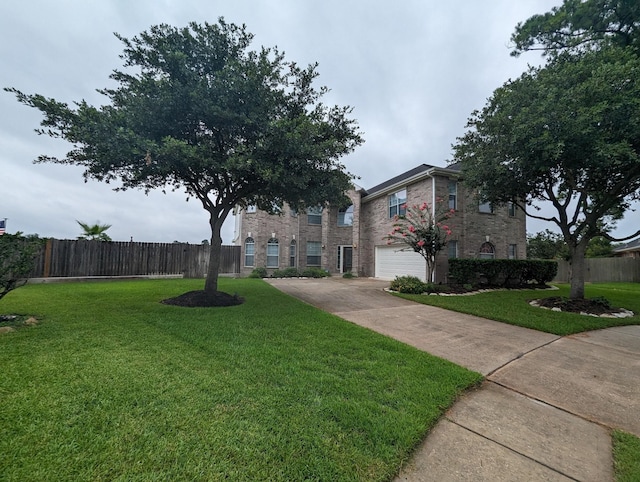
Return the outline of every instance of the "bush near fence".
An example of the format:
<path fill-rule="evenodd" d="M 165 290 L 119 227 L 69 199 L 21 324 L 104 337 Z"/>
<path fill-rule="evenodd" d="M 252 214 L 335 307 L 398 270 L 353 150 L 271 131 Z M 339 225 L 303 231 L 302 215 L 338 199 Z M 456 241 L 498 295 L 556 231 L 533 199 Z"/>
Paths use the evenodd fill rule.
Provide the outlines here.
<path fill-rule="evenodd" d="M 30 275 L 31 278 L 46 277 L 128 276 L 143 276 L 182 275 L 188 278 L 201 278 L 206 276 L 209 263 L 210 246 L 178 243 L 107 242 L 103 241 L 49 239 L 36 259 L 34 268 Z M 222 246 L 220 273 L 240 273 L 240 246 Z"/>

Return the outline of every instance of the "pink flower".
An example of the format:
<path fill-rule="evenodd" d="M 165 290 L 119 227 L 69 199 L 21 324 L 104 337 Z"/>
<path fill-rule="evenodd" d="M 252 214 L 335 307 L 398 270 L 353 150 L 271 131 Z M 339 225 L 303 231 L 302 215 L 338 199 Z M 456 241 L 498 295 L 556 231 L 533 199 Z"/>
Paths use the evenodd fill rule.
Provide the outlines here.
<path fill-rule="evenodd" d="M 422 210 L 426 210 L 428 206 L 426 202 L 425 202 L 421 205 L 420 209 Z"/>
<path fill-rule="evenodd" d="M 451 230 L 447 230 L 446 234 L 449 236 L 453 233 L 452 232 Z"/>
<path fill-rule="evenodd" d="M 408 228 L 411 233 L 414 233 L 416 231 L 414 226 L 412 225 L 410 225 L 409 228 Z"/>
<path fill-rule="evenodd" d="M 426 243 L 422 240 L 421 240 L 417 242 L 417 244 L 419 247 L 423 247 L 425 244 Z"/>
<path fill-rule="evenodd" d="M 447 231 L 450 231 L 450 229 L 447 225 L 443 225 L 442 228 Z"/>

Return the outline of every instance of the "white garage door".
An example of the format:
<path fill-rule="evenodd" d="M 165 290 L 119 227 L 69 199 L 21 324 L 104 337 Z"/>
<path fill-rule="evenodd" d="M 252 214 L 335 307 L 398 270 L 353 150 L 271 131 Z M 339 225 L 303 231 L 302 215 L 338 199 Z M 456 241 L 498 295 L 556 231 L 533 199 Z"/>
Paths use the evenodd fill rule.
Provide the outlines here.
<path fill-rule="evenodd" d="M 425 282 L 426 276 L 426 262 L 420 254 L 412 251 L 400 251 L 401 246 L 385 246 L 375 248 L 375 277 L 387 280 L 392 280 L 397 276 L 402 276 L 407 275 L 416 276 Z"/>

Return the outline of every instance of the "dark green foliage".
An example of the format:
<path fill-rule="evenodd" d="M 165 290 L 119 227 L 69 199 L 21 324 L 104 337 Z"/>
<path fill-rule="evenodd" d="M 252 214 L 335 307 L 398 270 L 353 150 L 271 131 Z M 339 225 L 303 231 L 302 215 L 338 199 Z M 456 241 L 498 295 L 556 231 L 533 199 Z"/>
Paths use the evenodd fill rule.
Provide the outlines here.
<path fill-rule="evenodd" d="M 511 39 L 514 44 L 512 55 L 517 56 L 526 50 L 543 50 L 547 55 L 569 50 L 577 51 L 596 48 L 608 44 L 631 48 L 640 54 L 640 2 L 634 0 L 564 0 L 563 4 L 542 15 L 535 15 L 516 26 L 516 30 Z"/>
<path fill-rule="evenodd" d="M 556 276 L 558 267 L 556 262 L 544 260 L 520 260 L 498 259 L 457 259 L 449 259 L 449 278 L 455 283 L 461 285 L 470 284 L 475 286 L 484 285 L 500 287 L 517 286 L 534 282 L 541 285 L 548 283 Z"/>
<path fill-rule="evenodd" d="M 291 277 L 299 277 L 300 275 L 296 267 L 289 267 L 285 268 L 282 272 L 284 277 L 290 278 Z"/>
<path fill-rule="evenodd" d="M 467 186 L 480 191 L 487 200 L 497 205 L 512 201 L 522 205 L 528 215 L 555 223 L 568 247 L 572 271 L 572 298 L 584 297 L 584 256 L 589 241 L 596 236 L 609 237 L 616 223 L 640 196 L 640 58 L 628 50 L 610 47 L 601 50 L 579 54 L 564 53 L 556 56 L 543 68 L 531 68 L 519 78 L 497 89 L 482 110 L 474 112 L 468 123 L 469 130 L 454 147 L 457 160 L 461 161 Z M 548 202 L 556 211 L 543 216 L 533 207 L 540 202 Z"/>
<path fill-rule="evenodd" d="M 0 236 L 0 300 L 9 292 L 23 285 L 27 282 L 29 274 L 33 268 L 35 258 L 39 253 L 45 240 L 41 239 L 36 236 L 23 236 L 19 234 L 10 234 L 6 233 Z"/>
<path fill-rule="evenodd" d="M 300 276 L 305 277 L 316 278 L 320 278 L 327 277 L 331 276 L 329 272 L 323 269 L 315 267 L 308 267 L 303 270 L 300 274 Z"/>
<path fill-rule="evenodd" d="M 108 241 L 112 241 L 111 237 L 105 232 L 112 226 L 108 224 L 102 225 L 98 223 L 91 225 L 77 220 L 76 222 L 79 224 L 83 231 L 81 235 L 76 238 L 82 240 L 91 240 Z"/>
<path fill-rule="evenodd" d="M 390 289 L 401 293 L 412 294 L 421 294 L 427 291 L 429 284 L 422 281 L 418 278 L 414 276 L 398 276 L 390 283 Z"/>
<path fill-rule="evenodd" d="M 82 166 L 86 179 L 121 182 L 119 189 L 179 189 L 198 200 L 209 214 L 212 246 L 205 291 L 216 292 L 222 239 L 220 231 L 224 221 L 235 207 L 256 204 L 259 208 L 269 210 L 285 202 L 296 208 L 343 201 L 352 177 L 338 160 L 363 142 L 349 106 L 326 106 L 320 101 L 328 89 L 313 86 L 318 75 L 315 63 L 305 68 L 286 60 L 278 48 L 250 50 L 253 36 L 242 26 L 226 23 L 222 18 L 215 24 L 190 24 L 185 28 L 157 25 L 131 39 L 116 35 L 124 45 L 124 70 L 115 70 L 111 77 L 118 87 L 99 90 L 108 100 L 107 106 L 95 107 L 82 101 L 72 106 L 37 94 L 29 95 L 12 88 L 19 101 L 42 112 L 44 116 L 39 133 L 65 139 L 73 145 L 73 150 L 60 159 L 44 155 L 38 161 Z"/>
<path fill-rule="evenodd" d="M 265 278 L 268 276 L 267 271 L 265 267 L 258 267 L 254 268 L 249 276 L 251 278 Z"/>
<path fill-rule="evenodd" d="M 289 267 L 283 270 L 279 269 L 274 270 L 270 277 L 277 278 L 288 278 L 299 277 L 300 275 L 298 271 L 295 267 Z"/>
<path fill-rule="evenodd" d="M 561 234 L 552 232 L 548 229 L 535 235 L 527 234 L 527 258 L 532 259 L 568 259 L 568 248 Z"/>
<path fill-rule="evenodd" d="M 346 279 L 349 279 L 354 278 L 354 274 L 350 271 L 346 271 L 348 272 L 343 273 L 342 277 Z"/>

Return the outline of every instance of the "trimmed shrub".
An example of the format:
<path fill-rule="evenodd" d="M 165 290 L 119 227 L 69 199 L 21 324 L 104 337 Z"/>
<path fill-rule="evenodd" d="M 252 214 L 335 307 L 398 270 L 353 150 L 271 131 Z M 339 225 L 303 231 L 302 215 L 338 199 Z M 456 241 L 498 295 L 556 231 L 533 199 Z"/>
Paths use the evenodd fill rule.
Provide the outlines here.
<path fill-rule="evenodd" d="M 346 279 L 350 279 L 355 277 L 351 271 L 346 271 L 348 272 L 343 273 L 342 277 Z"/>
<path fill-rule="evenodd" d="M 265 278 L 268 276 L 267 271 L 265 267 L 258 267 L 254 269 L 253 269 L 250 275 L 248 276 L 251 278 Z"/>
<path fill-rule="evenodd" d="M 296 267 L 289 267 L 283 270 L 283 276 L 288 278 L 295 277 L 299 277 L 300 275 Z"/>
<path fill-rule="evenodd" d="M 330 276 L 330 273 L 320 268 L 314 267 L 310 267 L 312 268 L 307 268 L 302 271 L 301 276 L 306 277 L 317 278 L 321 278 Z"/>
<path fill-rule="evenodd" d="M 515 286 L 534 282 L 541 285 L 545 284 L 551 281 L 557 273 L 557 262 L 548 260 L 520 260 L 498 259 L 449 259 L 449 277 L 453 283 L 462 285 L 466 284 L 496 286 L 500 287 Z"/>
<path fill-rule="evenodd" d="M 390 289 L 401 293 L 414 294 L 422 294 L 428 290 L 428 284 L 422 281 L 418 278 L 414 276 L 398 276 L 390 283 Z"/>

